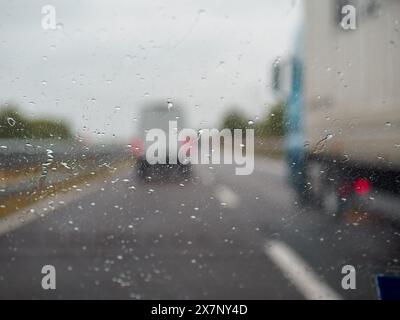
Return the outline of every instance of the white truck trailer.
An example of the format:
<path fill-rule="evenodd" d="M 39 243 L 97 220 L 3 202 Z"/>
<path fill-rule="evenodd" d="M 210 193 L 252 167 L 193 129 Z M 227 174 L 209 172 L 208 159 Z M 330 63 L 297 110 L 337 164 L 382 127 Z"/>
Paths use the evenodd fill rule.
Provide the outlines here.
<path fill-rule="evenodd" d="M 323 210 L 335 215 L 361 202 L 372 207 L 382 205 L 395 214 L 400 211 L 396 196 L 400 194 L 400 0 L 346 0 L 307 0 L 302 3 L 303 17 L 291 56 L 274 65 L 274 86 L 281 98 L 286 100 L 286 141 L 287 159 L 291 170 L 290 179 L 302 202 L 318 204 Z M 343 22 L 350 17 L 356 19 L 352 28 L 346 28 Z"/>

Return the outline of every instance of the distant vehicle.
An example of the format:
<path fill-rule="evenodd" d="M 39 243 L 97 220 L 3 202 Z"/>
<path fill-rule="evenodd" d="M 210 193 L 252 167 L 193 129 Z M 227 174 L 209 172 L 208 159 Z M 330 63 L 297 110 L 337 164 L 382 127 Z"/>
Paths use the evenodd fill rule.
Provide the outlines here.
<path fill-rule="evenodd" d="M 132 149 L 136 162 L 136 166 L 135 170 L 138 177 L 143 180 L 161 179 L 169 177 L 172 178 L 178 178 L 180 177 L 187 178 L 191 177 L 192 167 L 191 163 L 180 163 L 178 156 L 179 147 L 183 144 L 176 141 L 170 141 L 170 132 L 172 131 L 176 134 L 185 127 L 185 120 L 182 108 L 178 105 L 168 101 L 164 102 L 155 102 L 147 105 L 143 108 L 138 121 L 137 132 L 136 136 L 132 143 Z M 147 152 L 154 142 L 146 140 L 146 135 L 153 129 L 158 129 L 165 132 L 166 139 L 166 143 L 158 145 L 156 155 L 161 153 L 166 155 L 165 160 L 160 163 L 156 159 L 155 155 L 151 152 Z"/>
<path fill-rule="evenodd" d="M 304 2 L 304 20 L 299 29 L 292 55 L 286 59 L 282 59 L 274 65 L 274 87 L 280 99 L 286 102 L 285 118 L 287 123 L 286 132 L 286 153 L 290 171 L 290 181 L 296 191 L 300 201 L 318 205 L 324 211 L 330 214 L 337 215 L 355 205 L 384 207 L 398 219 L 400 187 L 400 79 L 399 47 L 395 46 L 392 39 L 398 38 L 397 29 L 386 27 L 390 21 L 396 21 L 400 14 L 400 1 L 381 1 L 379 8 L 372 7 L 366 11 L 363 7 L 367 2 L 357 2 L 357 28 L 353 30 L 344 30 L 340 23 L 342 1 L 327 1 L 311 0 Z M 385 18 L 376 20 L 376 14 Z"/>

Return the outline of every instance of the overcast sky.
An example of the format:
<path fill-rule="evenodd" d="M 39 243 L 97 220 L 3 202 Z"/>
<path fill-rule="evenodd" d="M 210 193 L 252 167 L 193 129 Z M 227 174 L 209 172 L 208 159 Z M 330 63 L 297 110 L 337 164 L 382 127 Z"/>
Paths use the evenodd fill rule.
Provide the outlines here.
<path fill-rule="evenodd" d="M 233 106 L 241 107 L 251 120 L 264 115 L 273 99 L 269 87 L 271 65 L 277 56 L 285 55 L 292 42 L 300 10 L 297 0 L 224 1 L 128 1 L 21 1 L 2 1 L 0 12 L 0 102 L 14 102 L 32 117 L 47 115 L 68 120 L 76 132 L 88 137 L 117 137 L 126 138 L 131 136 L 142 105 L 146 102 L 157 98 L 182 101 L 192 126 L 208 128 L 219 125 L 222 115 Z M 41 25 L 42 16 L 42 5 L 51 4 L 56 10 L 57 30 L 44 30 Z"/>

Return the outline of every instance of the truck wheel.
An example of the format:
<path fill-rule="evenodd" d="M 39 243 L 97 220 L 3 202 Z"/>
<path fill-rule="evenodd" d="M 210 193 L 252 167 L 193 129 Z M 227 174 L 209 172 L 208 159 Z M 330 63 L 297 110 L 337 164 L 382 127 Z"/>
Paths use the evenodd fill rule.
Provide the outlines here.
<path fill-rule="evenodd" d="M 344 203 L 341 198 L 339 190 L 340 187 L 344 182 L 339 171 L 320 162 L 316 161 L 309 161 L 306 166 L 307 183 L 306 187 L 310 203 L 318 210 L 322 211 L 322 213 L 332 216 L 341 216 L 341 214 L 344 210 Z"/>
<path fill-rule="evenodd" d="M 305 170 L 306 180 L 304 188 L 303 196 L 312 207 L 320 209 L 322 205 L 321 206 L 322 201 L 321 201 L 323 194 L 325 177 L 324 174 L 324 168 L 322 164 L 316 161 L 307 161 L 305 166 Z"/>
<path fill-rule="evenodd" d="M 190 164 L 186 164 L 188 165 L 182 165 L 180 168 L 182 175 L 185 179 L 187 179 L 191 178 L 192 174 L 192 165 Z"/>
<path fill-rule="evenodd" d="M 143 160 L 138 160 L 136 163 L 136 169 L 135 167 L 136 175 L 141 181 L 145 181 L 147 173 L 148 173 L 148 167 L 145 161 Z"/>
<path fill-rule="evenodd" d="M 322 210 L 324 214 L 327 214 L 331 216 L 336 216 L 340 215 L 341 211 L 342 211 L 341 200 L 337 191 L 334 184 L 326 184 L 323 191 L 322 192 L 320 201 L 320 205 Z"/>

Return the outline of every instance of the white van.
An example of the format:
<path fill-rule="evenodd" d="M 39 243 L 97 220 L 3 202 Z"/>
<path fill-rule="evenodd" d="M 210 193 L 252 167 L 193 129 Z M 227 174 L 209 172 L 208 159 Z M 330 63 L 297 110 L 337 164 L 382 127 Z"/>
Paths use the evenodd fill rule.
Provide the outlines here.
<path fill-rule="evenodd" d="M 186 178 L 190 177 L 192 169 L 190 163 L 181 163 L 178 158 L 178 151 L 181 146 L 175 141 L 170 141 L 171 131 L 176 134 L 185 127 L 185 121 L 182 108 L 178 105 L 168 101 L 150 103 L 144 107 L 139 118 L 137 129 L 137 133 L 132 145 L 133 152 L 136 159 L 136 173 L 138 177 L 145 180 L 149 180 L 170 177 L 182 177 Z M 158 144 L 158 148 L 157 152 L 166 155 L 165 161 L 158 161 L 152 152 L 147 152 L 149 148 L 154 142 L 146 139 L 146 135 L 153 129 L 161 130 L 165 133 L 166 139 L 165 144 Z"/>

